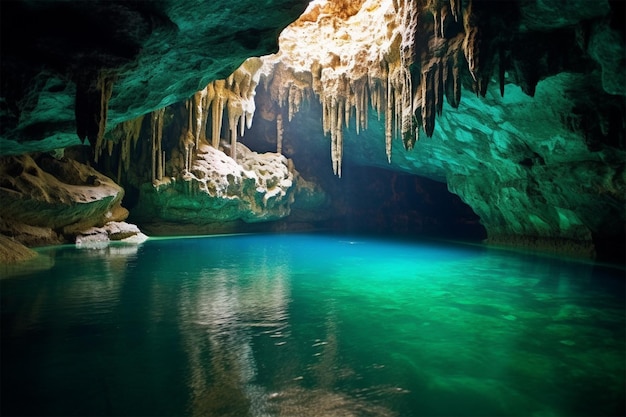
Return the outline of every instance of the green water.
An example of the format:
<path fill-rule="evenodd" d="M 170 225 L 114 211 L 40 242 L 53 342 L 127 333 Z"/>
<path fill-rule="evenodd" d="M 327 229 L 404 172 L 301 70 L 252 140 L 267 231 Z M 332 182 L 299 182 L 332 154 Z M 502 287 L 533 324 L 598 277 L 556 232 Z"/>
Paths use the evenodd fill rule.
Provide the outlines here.
<path fill-rule="evenodd" d="M 28 268 L 1 281 L 1 355 L 2 415 L 251 416 L 579 416 L 624 415 L 626 336 L 624 270 L 471 246 L 318 235 L 250 235 L 203 238 L 149 240 L 138 248 L 113 246 L 99 251 L 60 247 L 39 250 L 49 269 Z"/>

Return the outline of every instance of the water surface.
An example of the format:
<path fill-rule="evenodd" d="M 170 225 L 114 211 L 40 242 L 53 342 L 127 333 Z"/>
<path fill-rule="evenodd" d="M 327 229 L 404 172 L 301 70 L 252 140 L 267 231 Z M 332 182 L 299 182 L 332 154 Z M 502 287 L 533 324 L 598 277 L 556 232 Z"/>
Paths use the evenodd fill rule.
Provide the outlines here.
<path fill-rule="evenodd" d="M 115 246 L 97 251 L 66 246 L 39 250 L 49 269 L 24 268 L 24 272 L 1 280 L 1 353 L 2 415 L 238 416 L 262 416 L 583 416 L 624 415 L 626 359 L 624 270 L 475 246 L 324 235 L 250 235 L 178 239 L 151 239 L 139 247 Z"/>

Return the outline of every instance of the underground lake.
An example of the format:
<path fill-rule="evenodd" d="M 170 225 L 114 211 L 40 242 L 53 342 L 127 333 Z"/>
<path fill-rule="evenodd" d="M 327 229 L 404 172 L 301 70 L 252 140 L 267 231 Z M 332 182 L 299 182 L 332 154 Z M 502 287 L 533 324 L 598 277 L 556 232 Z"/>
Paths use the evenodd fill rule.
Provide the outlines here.
<path fill-rule="evenodd" d="M 1 280 L 2 378 L 2 415 L 236 416 L 597 416 L 624 415 L 625 371 L 625 293 L 623 268 L 452 242 L 378 238 L 370 236 L 319 234 L 252 234 L 177 238 L 152 238 L 138 246 L 111 245 L 101 249 L 80 249 L 73 245 L 39 248 L 37 261 L 22 264 Z"/>

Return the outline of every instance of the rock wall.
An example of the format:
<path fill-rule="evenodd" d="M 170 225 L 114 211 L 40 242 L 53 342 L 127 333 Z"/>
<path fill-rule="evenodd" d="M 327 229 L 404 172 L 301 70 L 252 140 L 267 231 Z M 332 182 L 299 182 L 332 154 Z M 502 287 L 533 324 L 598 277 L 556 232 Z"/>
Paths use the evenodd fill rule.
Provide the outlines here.
<path fill-rule="evenodd" d="M 463 2 L 392 2 L 369 0 L 346 16 L 330 7 L 338 2 L 319 0 L 281 35 L 281 52 L 265 61 L 260 85 L 267 90 L 256 95 L 260 116 L 276 122 L 277 147 L 288 148 L 323 141 L 329 147 L 333 172 L 341 175 L 341 161 L 405 171 L 444 182 L 478 213 L 492 243 L 542 248 L 589 257 L 615 255 L 623 259 L 626 226 L 625 145 L 624 33 L 623 6 L 615 2 L 576 2 L 566 5 L 528 2 L 508 3 L 483 1 Z M 397 13 L 384 13 L 386 32 L 364 24 L 387 8 Z M 413 120 L 406 120 L 407 108 L 413 109 Z M 412 34 L 416 37 L 411 45 L 403 47 Z M 380 67 L 372 56 L 382 57 Z"/>
<path fill-rule="evenodd" d="M 439 118 L 432 137 L 417 141 L 413 150 L 404 149 L 399 138 L 395 139 L 390 164 L 385 158 L 384 123 L 372 114 L 368 121 L 368 129 L 357 134 L 355 129 L 346 129 L 344 137 L 344 159 L 349 165 L 372 166 L 409 173 L 447 183 L 449 188 L 473 209 L 486 229 L 491 243 L 528 247 L 580 256 L 620 259 L 624 245 L 624 226 L 626 222 L 626 153 L 615 132 L 609 134 L 601 141 L 587 137 L 589 132 L 572 123 L 573 111 L 580 99 L 576 92 L 583 83 L 594 82 L 583 75 L 563 73 L 538 82 L 534 97 L 527 96 L 517 85 L 507 83 L 505 96 L 501 98 L 498 83 L 492 82 L 483 98 L 467 93 L 457 109 L 446 108 Z M 306 108 L 283 126 L 283 148 L 288 156 L 312 152 L 322 156 L 312 161 L 316 169 L 330 172 L 332 168 L 328 153 L 329 139 L 324 137 L 320 124 L 322 107 L 311 101 Z M 266 147 L 276 146 L 271 125 L 261 130 L 262 123 L 255 124 L 248 137 L 266 138 Z M 260 89 L 257 95 L 258 107 L 266 106 L 269 94 Z M 620 105 L 606 101 L 606 115 L 621 111 Z"/>
<path fill-rule="evenodd" d="M 120 205 L 125 191 L 109 178 L 101 174 L 92 168 L 75 160 L 62 157 L 58 159 L 47 153 L 30 155 L 0 157 L 0 232 L 16 241 L 33 246 L 74 242 L 78 236 L 93 227 L 110 227 L 111 233 L 105 233 L 99 240 L 120 240 L 139 234 L 139 230 L 126 227 L 129 232 L 123 235 L 116 234 L 114 230 L 119 231 L 128 215 L 128 211 Z"/>

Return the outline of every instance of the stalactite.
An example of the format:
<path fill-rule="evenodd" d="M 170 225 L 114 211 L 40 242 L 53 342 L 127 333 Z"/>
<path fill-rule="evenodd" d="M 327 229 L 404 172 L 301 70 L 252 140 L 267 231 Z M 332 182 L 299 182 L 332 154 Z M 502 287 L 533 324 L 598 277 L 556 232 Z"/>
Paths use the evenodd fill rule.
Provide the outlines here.
<path fill-rule="evenodd" d="M 215 95 L 212 102 L 211 106 L 212 112 L 212 145 L 214 148 L 218 148 L 221 134 L 221 128 L 223 120 L 224 102 L 225 100 L 222 94 L 225 84 L 225 80 L 217 80 L 213 82 L 213 86 L 215 90 Z"/>
<path fill-rule="evenodd" d="M 163 174 L 164 159 L 162 151 L 162 133 L 165 107 L 152 112 L 151 117 L 151 175 L 152 181 L 162 180 Z"/>
<path fill-rule="evenodd" d="M 228 121 L 230 133 L 230 157 L 236 160 L 237 130 L 238 124 L 241 117 L 243 113 L 242 109 L 233 101 L 229 99 L 227 108 L 228 116 Z"/>
<path fill-rule="evenodd" d="M 454 106 L 452 106 L 456 108 L 459 106 L 461 98 L 461 87 L 460 70 L 458 66 L 454 66 L 456 67 L 453 67 L 453 88 Z"/>
<path fill-rule="evenodd" d="M 96 143 L 100 144 L 96 146 L 96 155 L 95 160 L 98 161 L 98 157 L 101 151 L 104 134 L 106 130 L 106 125 L 108 114 L 108 103 L 111 97 L 115 76 L 101 71 L 97 79 L 96 88 L 100 93 L 99 114 L 97 117 L 98 125 Z"/>
<path fill-rule="evenodd" d="M 155 181 L 156 177 L 156 168 L 155 164 L 156 156 L 156 119 L 154 111 L 151 116 L 151 148 L 150 146 L 151 154 L 151 181 Z"/>
<path fill-rule="evenodd" d="M 106 140 L 106 144 L 108 156 L 111 157 L 111 156 L 113 152 L 114 146 L 114 142 L 111 140 Z"/>
<path fill-rule="evenodd" d="M 185 160 L 184 171 L 185 173 L 189 172 L 189 149 L 186 145 L 184 148 L 185 152 Z"/>
<path fill-rule="evenodd" d="M 158 165 L 157 179 L 162 181 L 163 175 L 163 165 L 164 165 L 162 149 L 162 140 L 163 122 L 164 108 L 157 110 L 158 117 L 157 128 L 157 151 L 159 160 L 157 161 Z"/>
<path fill-rule="evenodd" d="M 86 137 L 92 147 L 95 161 L 97 162 L 105 147 L 109 146 L 104 142 L 104 138 L 108 113 L 108 104 L 112 94 L 113 86 L 116 76 L 108 71 L 102 70 L 96 74 L 89 72 L 85 75 L 77 77 L 76 82 L 75 111 L 77 135 L 83 143 Z"/>
<path fill-rule="evenodd" d="M 166 155 L 165 151 L 162 151 L 162 156 L 161 160 L 162 164 L 162 168 L 161 173 L 162 171 L 162 175 L 161 180 L 163 176 L 166 176 Z"/>
<path fill-rule="evenodd" d="M 335 98 L 330 98 L 330 107 L 329 109 L 330 119 L 328 123 L 329 125 L 331 137 L 331 160 L 334 174 L 337 175 L 337 159 L 338 155 L 337 150 L 337 137 L 336 133 L 337 119 L 337 104 Z"/>
<path fill-rule="evenodd" d="M 346 107 L 344 100 L 340 100 L 337 104 L 337 112 L 335 132 L 335 150 L 336 154 L 335 161 L 334 174 L 341 178 L 342 172 L 343 143 L 343 125 L 342 120 L 345 113 L 344 107 Z"/>
<path fill-rule="evenodd" d="M 440 60 L 436 65 L 435 72 L 435 102 L 436 112 L 439 117 L 442 113 L 444 97 L 443 71 L 443 64 Z"/>
<path fill-rule="evenodd" d="M 121 184 L 122 176 L 122 165 L 121 161 L 118 161 L 117 169 L 117 173 L 116 182 L 119 184 Z"/>
<path fill-rule="evenodd" d="M 120 123 L 116 128 L 121 130 L 121 137 L 118 142 L 120 148 L 118 165 L 123 168 L 127 173 L 130 169 L 131 159 L 131 149 L 135 149 L 140 135 L 144 116 L 140 116 L 140 117 Z"/>
<path fill-rule="evenodd" d="M 392 102 L 394 93 L 391 85 L 391 81 L 388 77 L 387 82 L 386 103 L 385 120 L 385 146 L 387 158 L 389 164 L 391 162 L 392 140 L 393 139 L 392 130 L 392 117 L 393 106 Z"/>
<path fill-rule="evenodd" d="M 282 115 L 281 113 L 278 113 L 276 117 L 276 121 L 277 141 L 277 147 L 276 152 L 280 154 L 282 153 L 282 148 L 283 132 L 284 134 Z"/>
<path fill-rule="evenodd" d="M 199 91 L 194 94 L 193 99 L 194 108 L 195 114 L 195 129 L 194 133 L 195 143 L 196 150 L 199 146 L 200 141 L 206 139 L 204 134 L 206 127 L 208 105 L 207 101 L 208 95 L 208 87 L 204 89 Z M 190 110 L 190 114 L 192 113 Z"/>
<path fill-rule="evenodd" d="M 434 94 L 435 90 L 435 70 L 436 64 L 427 68 L 422 75 L 422 123 L 424 131 L 428 137 L 432 136 L 434 129 L 436 106 Z"/>
<path fill-rule="evenodd" d="M 420 128 L 428 137 L 433 136 L 436 116 L 442 114 L 444 95 L 452 107 L 458 107 L 461 94 L 461 77 L 465 68 L 465 62 L 480 92 L 487 84 L 479 77 L 480 69 L 479 55 L 480 35 L 476 14 L 472 13 L 472 1 L 454 0 L 395 0 L 381 2 L 379 8 L 364 8 L 357 12 L 365 14 L 363 18 L 340 21 L 338 17 L 321 10 L 315 21 L 305 20 L 296 25 L 286 47 L 273 58 L 268 58 L 261 71 L 271 100 L 281 113 L 276 118 L 277 150 L 282 149 L 282 134 L 284 119 L 291 121 L 300 108 L 304 97 L 317 97 L 322 107 L 322 128 L 325 135 L 330 135 L 333 171 L 340 176 L 343 151 L 343 129 L 350 128 L 350 119 L 354 114 L 356 134 L 367 128 L 370 106 L 385 123 L 385 153 L 391 163 L 393 138 L 400 137 L 407 149 L 411 149 L 419 137 Z M 213 83 L 215 94 L 210 101 L 212 114 L 214 147 L 219 139 L 224 107 L 228 108 L 228 123 L 231 133 L 231 151 L 234 155 L 237 126 L 243 135 L 243 125 L 251 122 L 252 113 L 245 109 L 246 91 L 254 91 L 246 86 L 255 84 L 255 80 L 244 72 L 231 75 L 227 80 Z M 346 31 L 342 32 L 340 24 L 352 24 L 363 33 L 369 33 L 370 27 L 384 21 L 380 39 L 365 43 L 365 47 L 354 54 L 355 48 L 341 49 L 343 43 L 349 44 L 353 37 Z M 316 34 L 334 33 L 336 37 L 320 36 L 329 46 L 322 45 L 298 52 L 302 37 L 295 29 L 316 28 Z M 418 16 L 420 27 L 430 30 L 418 32 Z M 421 74 L 420 79 L 413 79 L 411 74 Z M 295 52 L 297 56 L 288 55 Z"/>
<path fill-rule="evenodd" d="M 478 27 L 476 23 L 476 18 L 473 12 L 473 0 L 469 0 L 469 3 L 464 12 L 464 23 L 465 37 L 463 43 L 463 50 L 468 66 L 469 71 L 475 82 L 478 79 L 479 67 L 478 57 L 479 53 L 478 49 L 480 41 L 480 35 Z"/>
<path fill-rule="evenodd" d="M 462 0 L 450 0 L 450 6 L 453 17 L 456 23 L 457 22 L 458 22 L 461 15 Z"/>
<path fill-rule="evenodd" d="M 203 90 L 196 93 L 193 99 L 194 116 L 192 125 L 191 109 L 189 125 L 191 130 L 194 125 L 195 148 L 198 149 L 200 142 L 206 141 L 206 125 L 208 121 L 209 109 L 211 114 L 211 145 L 218 149 L 220 140 L 224 114 L 226 108 L 230 134 L 231 150 L 232 156 L 236 155 L 236 142 L 238 134 L 243 136 L 246 127 L 250 128 L 255 108 L 254 97 L 259 78 L 258 72 L 262 64 L 260 58 L 249 58 L 225 80 L 217 80 L 212 82 Z"/>

